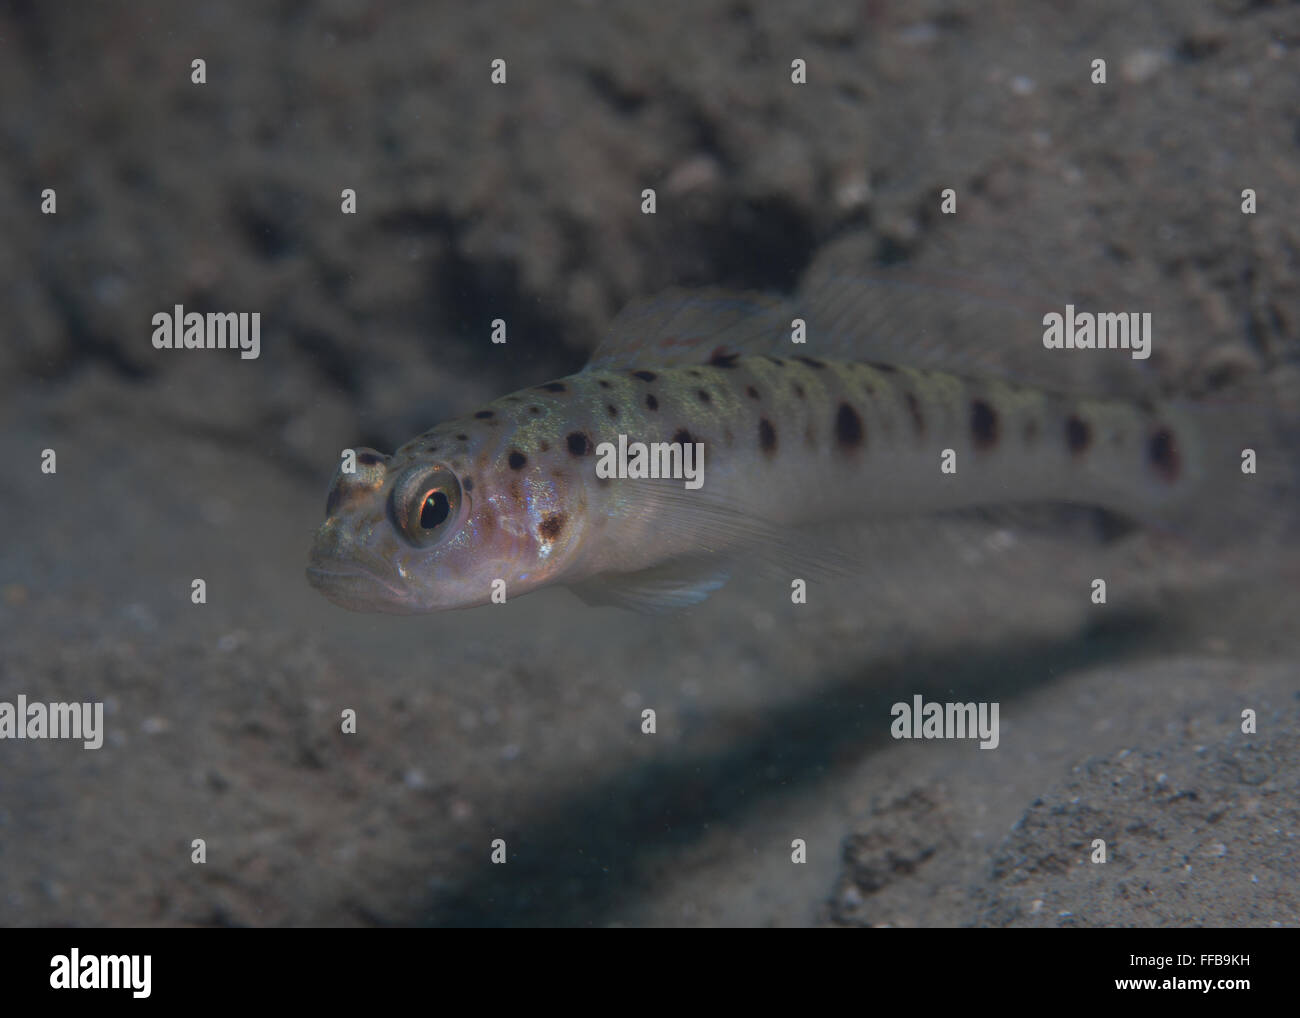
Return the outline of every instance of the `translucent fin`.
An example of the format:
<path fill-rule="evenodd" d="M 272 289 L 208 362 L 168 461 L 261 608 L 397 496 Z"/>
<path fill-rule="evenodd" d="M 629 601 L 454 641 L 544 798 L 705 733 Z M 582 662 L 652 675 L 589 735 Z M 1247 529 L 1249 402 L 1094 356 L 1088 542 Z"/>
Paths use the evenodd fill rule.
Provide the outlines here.
<path fill-rule="evenodd" d="M 645 614 L 651 614 L 682 609 L 702 602 L 726 583 L 731 570 L 714 558 L 684 558 L 638 572 L 619 574 L 606 574 L 573 586 L 569 589 L 589 604 L 615 606 Z"/>
<path fill-rule="evenodd" d="M 654 297 L 630 302 L 613 322 L 608 335 L 593 354 L 585 370 L 594 370 L 706 363 L 715 354 L 762 354 L 791 353 L 791 320 L 797 315 L 792 304 L 785 299 L 753 293 L 737 293 L 715 288 L 699 289 L 675 288 Z"/>
<path fill-rule="evenodd" d="M 808 356 L 834 360 L 871 361 L 1015 382 L 1066 393 L 1097 393 L 1134 398 L 1152 394 L 1159 384 L 1147 361 L 1133 359 L 1128 351 L 1056 351 L 1043 347 L 1044 314 L 1063 313 L 1069 298 L 1053 299 L 1023 293 L 969 277 L 924 275 L 911 269 L 855 271 L 833 263 L 814 267 L 796 298 L 714 289 L 671 289 L 651 298 L 631 302 L 617 317 L 585 369 L 597 370 L 701 364 L 727 356 Z M 796 318 L 805 321 L 804 343 L 792 342 L 792 324 Z M 1146 308 L 1103 309 L 1081 304 L 1080 310 L 1150 310 Z"/>
<path fill-rule="evenodd" d="M 868 237 L 850 235 L 824 249 L 800 282 L 799 303 L 810 323 L 806 355 L 834 359 L 861 359 L 1020 383 L 1064 393 L 1106 394 L 1112 397 L 1150 396 L 1160 384 L 1149 360 L 1134 359 L 1128 350 L 1050 350 L 1043 345 L 1044 315 L 1064 313 L 1067 303 L 1087 312 L 1152 312 L 1153 332 L 1167 319 L 1158 305 L 1158 294 L 1145 294 L 1140 306 L 1106 306 L 1095 299 L 1056 289 L 1052 282 L 1026 283 L 1024 274 L 1010 274 L 1004 266 L 974 275 L 925 271 L 912 266 L 882 267 L 875 256 L 877 243 Z"/>

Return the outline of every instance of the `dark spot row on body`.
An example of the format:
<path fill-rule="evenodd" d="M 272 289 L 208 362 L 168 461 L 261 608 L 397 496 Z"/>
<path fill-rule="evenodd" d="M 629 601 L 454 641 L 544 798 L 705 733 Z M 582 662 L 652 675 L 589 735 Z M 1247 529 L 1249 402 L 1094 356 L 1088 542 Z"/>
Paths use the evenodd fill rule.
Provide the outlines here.
<path fill-rule="evenodd" d="M 457 441 L 464 442 L 468 442 L 468 435 L 463 433 L 458 433 L 455 437 Z"/>
<path fill-rule="evenodd" d="M 474 414 L 475 418 L 484 419 L 484 420 L 493 418 L 495 415 L 494 411 L 490 410 L 481 410 Z"/>
<path fill-rule="evenodd" d="M 803 399 L 806 397 L 806 393 L 802 385 L 796 382 L 792 387 L 792 391 L 798 398 Z"/>
<path fill-rule="evenodd" d="M 520 451 L 516 449 L 512 449 L 508 455 L 508 463 L 511 469 L 518 471 L 523 469 L 527 463 L 527 457 Z"/>
<path fill-rule="evenodd" d="M 684 445 L 693 444 L 694 440 L 689 431 L 685 429 L 679 429 L 674 435 L 671 443 Z"/>
<path fill-rule="evenodd" d="M 893 365 L 882 362 L 864 362 L 870 367 L 881 373 L 888 374 L 892 374 L 897 373 L 898 369 Z"/>
<path fill-rule="evenodd" d="M 549 452 L 551 447 L 549 442 L 544 439 L 540 439 L 538 445 L 539 451 L 543 453 Z"/>
<path fill-rule="evenodd" d="M 652 382 L 656 380 L 657 376 L 655 373 L 647 370 L 640 370 L 632 372 L 634 377 L 647 382 Z"/>
<path fill-rule="evenodd" d="M 708 363 L 712 366 L 727 369 L 733 369 L 737 367 L 736 362 L 739 357 L 738 353 L 727 354 L 720 348 L 712 354 Z"/>
<path fill-rule="evenodd" d="M 1088 423 L 1075 414 L 1071 414 L 1067 419 L 1065 427 L 1067 444 L 1072 455 L 1079 456 L 1086 452 L 1092 440 L 1091 429 Z"/>
<path fill-rule="evenodd" d="M 1171 483 L 1178 478 L 1181 467 L 1181 459 L 1178 447 L 1172 432 L 1167 426 L 1162 426 L 1152 432 L 1148 444 L 1148 456 L 1150 463 L 1162 480 Z"/>
<path fill-rule="evenodd" d="M 544 517 L 539 526 L 539 533 L 545 540 L 553 541 L 559 537 L 562 532 L 566 522 L 566 514 L 557 512 Z"/>
<path fill-rule="evenodd" d="M 905 400 L 915 433 L 919 436 L 924 435 L 927 426 L 916 394 L 910 391 L 905 393 Z"/>
<path fill-rule="evenodd" d="M 754 385 L 749 385 L 746 390 L 748 396 L 753 399 L 757 400 L 761 399 L 760 393 Z"/>
<path fill-rule="evenodd" d="M 693 368 L 689 368 L 686 372 L 689 376 L 693 378 L 698 378 L 703 376 L 699 370 Z"/>
<path fill-rule="evenodd" d="M 603 389 L 608 389 L 611 387 L 609 382 L 604 379 L 598 379 L 598 385 Z"/>
<path fill-rule="evenodd" d="M 780 368 L 785 368 L 785 363 L 782 359 L 774 357 L 768 357 L 767 359 L 772 363 Z"/>
<path fill-rule="evenodd" d="M 467 476 L 462 479 L 461 484 L 462 487 L 465 492 L 472 492 L 474 486 L 472 477 Z"/>
<path fill-rule="evenodd" d="M 566 441 L 568 449 L 571 455 L 578 457 L 586 455 L 591 450 L 591 444 L 590 440 L 586 434 L 582 432 L 573 432 L 568 434 Z"/>
<path fill-rule="evenodd" d="M 701 402 L 707 404 L 711 402 L 711 395 L 706 389 L 699 389 L 697 392 L 697 396 Z"/>
<path fill-rule="evenodd" d="M 862 419 L 856 410 L 849 403 L 841 403 L 838 408 L 836 416 L 835 427 L 836 439 L 841 448 L 847 451 L 852 451 L 863 445 L 865 438 L 865 430 Z"/>
<path fill-rule="evenodd" d="M 648 409 L 655 412 L 658 408 L 658 400 L 654 394 L 647 394 L 645 398 L 645 404 Z"/>
<path fill-rule="evenodd" d="M 539 415 L 541 412 L 541 408 L 535 405 L 531 405 L 528 409 L 529 413 L 533 415 Z"/>
<path fill-rule="evenodd" d="M 562 393 L 567 391 L 567 386 L 561 382 L 550 382 L 536 388 L 553 393 Z"/>
<path fill-rule="evenodd" d="M 823 370 L 827 367 L 825 363 L 814 358 L 803 356 L 796 356 L 794 359 L 807 366 L 817 370 Z"/>
<path fill-rule="evenodd" d="M 760 418 L 759 425 L 759 432 L 760 446 L 764 452 L 770 455 L 774 454 L 777 446 L 777 438 L 775 430 L 770 421 L 766 417 Z"/>
<path fill-rule="evenodd" d="M 999 431 L 999 423 L 997 413 L 985 399 L 974 399 L 971 404 L 971 414 L 970 423 L 973 442 L 977 449 L 986 450 L 993 448 L 998 443 Z"/>
<path fill-rule="evenodd" d="M 606 408 L 608 415 L 612 418 L 617 418 L 619 414 L 618 408 L 613 404 L 607 404 Z"/>

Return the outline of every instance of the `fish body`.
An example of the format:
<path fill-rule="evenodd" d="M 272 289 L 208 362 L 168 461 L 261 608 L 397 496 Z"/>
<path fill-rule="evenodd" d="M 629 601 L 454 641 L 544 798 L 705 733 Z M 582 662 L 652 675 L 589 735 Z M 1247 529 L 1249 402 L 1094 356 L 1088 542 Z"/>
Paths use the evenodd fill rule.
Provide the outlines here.
<path fill-rule="evenodd" d="M 312 552 L 308 578 L 326 597 L 351 610 L 416 613 L 475 606 L 551 585 L 568 585 L 593 600 L 653 609 L 695 603 L 723 584 L 730 561 L 802 548 L 792 536 L 856 522 L 1050 501 L 1092 506 L 1145 522 L 1187 519 L 1236 472 L 1241 441 L 1181 404 L 1092 398 L 924 367 L 806 353 L 789 339 L 784 308 L 739 313 L 726 301 L 684 325 L 638 323 L 637 342 L 615 341 L 582 372 L 504 396 L 466 416 L 439 425 L 388 455 L 359 449 L 356 473 L 337 472 Z M 702 451 L 703 485 L 692 491 L 679 479 L 599 476 L 621 437 L 625 445 L 693 446 Z"/>

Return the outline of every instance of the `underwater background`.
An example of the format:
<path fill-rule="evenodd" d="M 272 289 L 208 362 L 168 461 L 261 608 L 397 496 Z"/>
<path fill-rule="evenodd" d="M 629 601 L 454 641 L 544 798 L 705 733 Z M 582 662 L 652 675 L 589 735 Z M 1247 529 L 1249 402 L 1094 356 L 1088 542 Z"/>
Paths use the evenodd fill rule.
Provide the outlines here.
<path fill-rule="evenodd" d="M 795 608 L 784 585 L 736 582 L 690 612 L 652 617 L 589 607 L 561 589 L 466 612 L 414 617 L 346 614 L 310 589 L 302 571 L 340 450 L 365 445 L 385 451 L 496 396 L 577 370 L 623 303 L 679 284 L 790 292 L 825 259 L 899 267 L 1157 316 L 1145 383 L 1161 394 L 1204 396 L 1293 373 L 1300 348 L 1300 20 L 1295 3 L 685 2 L 633 3 L 0 3 L 1 449 L 0 700 L 103 701 L 105 744 L 0 740 L 0 925 L 1300 925 L 1300 679 L 1295 628 L 1300 572 L 1291 547 L 1202 576 L 1195 548 L 1178 582 L 1131 610 L 1106 611 L 1052 581 L 1078 551 L 1063 541 L 1026 577 L 990 578 L 906 553 Z M 891 740 L 890 705 L 913 698 L 1001 702 L 1001 745 Z M 177 306 L 261 313 L 261 354 L 154 349 L 150 319 Z M 1133 360 L 1099 354 L 1082 370 L 1101 394 Z M 1087 865 L 1095 837 L 1108 841 L 1110 863 Z M 511 323 L 507 345 L 489 342 L 494 318 Z M 355 189 L 357 214 L 340 214 L 342 189 Z M 956 191 L 957 215 L 939 211 L 943 188 Z M 642 189 L 656 189 L 657 213 L 642 214 Z"/>

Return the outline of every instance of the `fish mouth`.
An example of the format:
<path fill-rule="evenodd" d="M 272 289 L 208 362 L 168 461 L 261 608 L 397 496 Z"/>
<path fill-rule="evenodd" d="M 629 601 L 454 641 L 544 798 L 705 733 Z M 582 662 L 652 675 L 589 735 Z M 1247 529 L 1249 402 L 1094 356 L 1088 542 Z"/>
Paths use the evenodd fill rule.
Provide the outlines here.
<path fill-rule="evenodd" d="M 414 612 L 418 610 L 410 605 L 409 594 L 357 563 L 332 560 L 312 561 L 305 571 L 310 585 L 335 604 L 348 610 L 359 612 Z"/>

